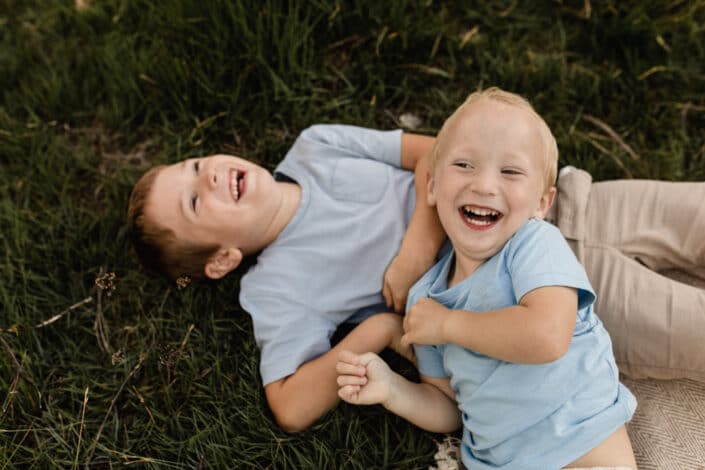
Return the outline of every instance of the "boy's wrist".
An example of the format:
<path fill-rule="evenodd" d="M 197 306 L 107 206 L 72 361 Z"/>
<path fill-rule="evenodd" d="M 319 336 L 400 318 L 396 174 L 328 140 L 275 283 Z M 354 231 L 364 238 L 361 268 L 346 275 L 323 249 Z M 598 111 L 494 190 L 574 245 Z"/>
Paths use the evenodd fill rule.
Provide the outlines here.
<path fill-rule="evenodd" d="M 389 381 L 389 385 L 388 389 L 387 398 L 381 403 L 384 408 L 391 412 L 395 412 L 395 407 L 397 403 L 397 398 L 399 394 L 399 382 L 400 376 L 395 373 L 391 373 Z"/>
<path fill-rule="evenodd" d="M 453 333 L 457 331 L 458 326 L 456 321 L 457 317 L 461 312 L 457 310 L 448 309 L 444 314 L 440 316 L 441 320 L 441 325 L 440 329 L 442 338 L 444 343 L 449 343 L 453 342 Z"/>

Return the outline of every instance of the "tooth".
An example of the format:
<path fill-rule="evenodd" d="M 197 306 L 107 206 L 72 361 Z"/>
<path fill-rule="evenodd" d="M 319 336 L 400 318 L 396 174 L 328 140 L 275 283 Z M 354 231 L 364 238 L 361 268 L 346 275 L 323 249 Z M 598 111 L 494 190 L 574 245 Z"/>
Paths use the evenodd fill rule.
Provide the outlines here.
<path fill-rule="evenodd" d="M 480 208 L 472 208 L 469 206 L 464 206 L 463 208 L 466 212 L 471 213 L 478 216 L 497 216 L 499 213 L 496 211 L 488 209 Z"/>
<path fill-rule="evenodd" d="M 237 183 L 237 172 L 234 172 L 231 177 L 230 183 L 231 189 L 231 195 L 234 199 L 236 202 L 239 198 L 239 193 Z"/>

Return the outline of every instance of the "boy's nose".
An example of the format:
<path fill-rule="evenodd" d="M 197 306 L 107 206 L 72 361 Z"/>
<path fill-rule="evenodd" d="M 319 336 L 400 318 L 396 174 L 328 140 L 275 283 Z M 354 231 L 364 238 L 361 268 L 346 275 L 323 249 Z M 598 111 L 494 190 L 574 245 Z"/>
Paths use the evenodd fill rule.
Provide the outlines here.
<path fill-rule="evenodd" d="M 218 178 L 215 169 L 209 169 L 202 172 L 202 184 L 206 185 L 210 189 L 216 189 L 218 182 Z"/>
<path fill-rule="evenodd" d="M 496 194 L 496 181 L 494 177 L 485 173 L 476 175 L 473 179 L 471 183 L 471 190 L 476 193 L 482 195 L 492 195 Z"/>

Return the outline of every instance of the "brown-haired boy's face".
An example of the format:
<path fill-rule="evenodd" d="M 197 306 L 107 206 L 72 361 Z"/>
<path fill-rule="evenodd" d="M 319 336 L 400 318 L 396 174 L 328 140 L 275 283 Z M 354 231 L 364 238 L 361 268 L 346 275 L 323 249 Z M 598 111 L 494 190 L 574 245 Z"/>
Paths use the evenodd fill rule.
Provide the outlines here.
<path fill-rule="evenodd" d="M 145 212 L 147 217 L 159 226 L 173 230 L 177 238 L 199 245 L 215 245 L 225 248 L 236 248 L 247 254 L 257 249 L 263 235 L 269 227 L 281 203 L 274 179 L 269 171 L 244 159 L 227 155 L 216 155 L 208 157 L 191 159 L 170 165 L 161 170 L 156 177 L 147 201 Z"/>

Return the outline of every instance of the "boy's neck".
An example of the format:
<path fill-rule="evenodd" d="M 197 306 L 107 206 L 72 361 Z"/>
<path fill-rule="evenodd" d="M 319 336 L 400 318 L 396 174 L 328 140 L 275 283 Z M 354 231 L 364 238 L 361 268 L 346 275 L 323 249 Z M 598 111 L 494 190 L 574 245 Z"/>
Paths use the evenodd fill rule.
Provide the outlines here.
<path fill-rule="evenodd" d="M 279 209 L 276 214 L 266 233 L 260 249 L 265 248 L 275 240 L 288 225 L 291 221 L 299 208 L 301 200 L 301 189 L 299 185 L 293 182 L 277 181 L 276 183 L 281 200 Z"/>
<path fill-rule="evenodd" d="M 466 257 L 459 256 L 457 251 L 454 251 L 454 261 L 449 271 L 448 275 L 447 284 L 448 288 L 452 287 L 472 275 L 487 259 L 480 260 L 470 259 Z"/>

